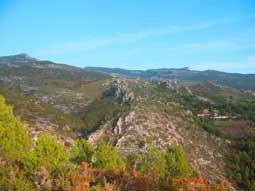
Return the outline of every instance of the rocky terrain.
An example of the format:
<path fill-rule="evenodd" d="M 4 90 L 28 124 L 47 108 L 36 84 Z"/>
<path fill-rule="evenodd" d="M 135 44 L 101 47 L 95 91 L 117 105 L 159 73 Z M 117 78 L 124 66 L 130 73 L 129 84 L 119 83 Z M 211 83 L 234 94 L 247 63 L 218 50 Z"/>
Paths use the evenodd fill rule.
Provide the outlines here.
<path fill-rule="evenodd" d="M 41 133 L 47 131 L 58 136 L 61 141 L 72 142 L 73 137 L 87 137 L 95 146 L 102 138 L 116 147 L 124 158 L 130 154 L 144 154 L 152 144 L 163 150 L 168 146 L 176 144 L 183 146 L 189 161 L 196 171 L 201 174 L 209 181 L 213 183 L 227 178 L 227 164 L 226 159 L 232 152 L 232 142 L 236 139 L 248 136 L 245 128 L 238 128 L 238 132 L 231 127 L 238 127 L 242 124 L 248 124 L 250 134 L 255 134 L 253 120 L 253 108 L 247 109 L 247 104 L 253 106 L 254 100 L 253 90 L 247 90 L 246 86 L 237 89 L 215 81 L 201 80 L 204 75 L 201 74 L 199 79 L 195 80 L 181 80 L 177 78 L 180 74 L 193 73 L 198 76 L 198 72 L 193 72 L 187 69 L 179 69 L 174 78 L 168 79 L 166 71 L 173 76 L 168 70 L 157 70 L 166 75 L 165 79 L 150 77 L 142 79 L 136 78 L 141 72 L 132 72 L 132 78 L 123 76 L 113 76 L 88 70 L 61 64 L 57 64 L 49 61 L 40 61 L 24 54 L 14 56 L 0 57 L 0 94 L 6 97 L 7 103 L 13 105 L 15 114 L 19 116 L 29 131 L 35 141 Z M 227 121 L 214 120 L 213 116 L 227 116 Z"/>
<path fill-rule="evenodd" d="M 154 95 L 151 86 L 147 87 L 143 86 L 137 81 L 121 79 L 117 81 L 120 85 L 129 82 L 131 87 L 136 90 L 137 94 L 134 94 L 135 99 L 131 99 L 131 106 L 129 111 L 122 114 L 114 121 L 112 119 L 100 126 L 98 130 L 93 133 L 89 136 L 89 140 L 95 145 L 102 137 L 110 143 L 116 146 L 122 155 L 126 156 L 133 153 L 145 153 L 151 145 L 155 145 L 163 150 L 167 145 L 178 144 L 183 145 L 190 161 L 194 168 L 205 177 L 213 182 L 224 179 L 225 175 L 223 169 L 225 168 L 224 157 L 229 150 L 230 141 L 209 134 L 195 125 L 192 116 L 192 112 L 186 110 L 180 105 L 174 102 L 168 102 L 165 100 Z M 144 96 L 138 99 L 141 90 L 148 97 Z M 127 84 L 124 89 L 128 89 Z M 123 98 L 127 95 L 123 94 Z M 139 91 L 139 85 L 141 89 Z"/>

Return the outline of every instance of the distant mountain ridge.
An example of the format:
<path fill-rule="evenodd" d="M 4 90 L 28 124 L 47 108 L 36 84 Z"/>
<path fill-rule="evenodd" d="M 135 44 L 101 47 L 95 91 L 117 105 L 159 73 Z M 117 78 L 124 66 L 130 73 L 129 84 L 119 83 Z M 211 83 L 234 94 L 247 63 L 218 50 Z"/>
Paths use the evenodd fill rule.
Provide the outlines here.
<path fill-rule="evenodd" d="M 88 70 L 123 76 L 130 78 L 139 78 L 149 80 L 175 80 L 181 83 L 188 82 L 211 81 L 219 84 L 224 85 L 235 88 L 241 90 L 255 90 L 255 74 L 250 74 L 230 73 L 213 70 L 198 71 L 187 68 L 174 69 L 174 68 L 151 69 L 147 70 L 130 70 L 118 68 L 91 67 L 86 67 L 87 71 Z"/>
<path fill-rule="evenodd" d="M 143 70 L 130 70 L 119 68 L 93 67 L 86 67 L 85 69 L 69 65 L 63 64 L 57 64 L 51 61 L 39 60 L 28 55 L 24 53 L 16 55 L 8 56 L 4 56 L 0 57 L 0 68 L 2 73 L 5 73 L 7 69 L 9 72 L 15 68 L 20 70 L 24 67 L 28 67 L 32 70 L 40 70 L 49 73 L 43 69 L 60 70 L 63 72 L 68 72 L 68 77 L 78 76 L 84 79 L 91 80 L 102 79 L 106 78 L 109 74 L 113 75 L 122 76 L 129 78 L 138 78 L 148 80 L 175 80 L 179 83 L 194 82 L 209 81 L 241 90 L 255 90 L 255 74 L 250 74 L 230 73 L 213 70 L 207 70 L 203 71 L 191 70 L 188 68 L 166 68 Z"/>
<path fill-rule="evenodd" d="M 65 76 L 68 77 L 80 78 L 88 80 L 97 80 L 104 79 L 109 77 L 109 75 L 100 73 L 95 71 L 88 71 L 85 69 L 65 64 L 55 63 L 51 61 L 45 60 L 39 60 L 30 56 L 27 54 L 22 53 L 22 54 L 8 56 L 4 56 L 0 57 L 0 69 L 1 69 L 0 73 L 1 73 L 7 70 L 10 72 L 16 70 L 22 70 L 22 72 L 27 72 L 22 69 L 28 68 L 26 69 L 30 71 L 30 75 L 32 75 L 31 71 L 32 69 L 32 72 L 36 72 L 40 71 L 40 73 L 44 73 L 49 76 L 49 71 L 46 70 L 49 70 L 53 72 L 53 73 L 57 72 L 58 73 L 65 73 Z M 53 77 L 54 79 L 54 76 L 50 76 Z"/>

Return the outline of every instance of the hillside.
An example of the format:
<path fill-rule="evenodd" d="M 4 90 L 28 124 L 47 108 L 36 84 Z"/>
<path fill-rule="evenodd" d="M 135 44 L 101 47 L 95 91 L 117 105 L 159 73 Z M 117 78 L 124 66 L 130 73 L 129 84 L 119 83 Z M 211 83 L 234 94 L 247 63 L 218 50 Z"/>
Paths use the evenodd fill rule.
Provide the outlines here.
<path fill-rule="evenodd" d="M 219 84 L 224 85 L 242 90 L 255 90 L 255 83 L 254 85 L 255 78 L 255 74 L 247 74 L 229 73 L 211 70 L 199 71 L 191 70 L 187 68 L 173 69 L 161 69 L 139 70 L 127 70 L 119 68 L 87 67 L 88 70 L 101 72 L 109 74 L 113 74 L 123 76 L 130 78 L 139 78 L 149 80 L 175 80 L 180 83 L 187 82 L 211 81 Z"/>
<path fill-rule="evenodd" d="M 45 131 L 57 136 L 58 141 L 67 143 L 71 147 L 77 138 L 86 138 L 96 147 L 102 139 L 117 149 L 121 157 L 126 160 L 133 154 L 137 155 L 137 161 L 140 162 L 153 145 L 161 152 L 165 152 L 169 146 L 179 145 L 183 148 L 188 162 L 197 174 L 201 175 L 212 185 L 231 177 L 232 184 L 238 189 L 241 184 L 229 175 L 236 171 L 232 170 L 232 162 L 228 159 L 239 150 L 233 146 L 241 140 L 255 135 L 255 97 L 252 92 L 237 88 L 202 77 L 194 77 L 199 72 L 186 69 L 171 69 L 153 70 L 146 74 L 140 71 L 131 71 L 132 78 L 108 75 L 109 70 L 105 73 L 78 68 L 62 64 L 58 64 L 48 61 L 41 61 L 24 54 L 4 57 L 0 57 L 0 95 L 4 96 L 7 103 L 13 106 L 14 112 L 28 129 L 34 143 Z M 174 81 L 168 79 L 169 75 L 173 77 Z M 126 71 L 120 69 L 123 76 Z M 191 81 L 191 73 L 194 73 Z M 162 77 L 156 78 L 157 74 Z"/>
<path fill-rule="evenodd" d="M 14 106 L 15 113 L 20 116 L 24 123 L 30 127 L 39 131 L 49 129 L 60 131 L 66 129 L 69 133 L 75 130 L 84 128 L 84 122 L 79 115 L 77 116 L 78 113 L 97 98 L 100 98 L 103 91 L 103 86 L 104 80 L 110 79 L 110 76 L 96 72 L 92 72 L 72 66 L 62 64 L 58 64 L 48 61 L 41 61 L 24 54 L 10 56 L 0 57 L 0 93 L 5 96 L 8 102 Z"/>
<path fill-rule="evenodd" d="M 151 191 L 160 190 L 179 191 L 183 189 L 205 191 L 232 191 L 234 189 L 229 182 L 225 180 L 215 184 L 210 184 L 200 175 L 196 171 L 188 162 L 182 146 L 178 145 L 168 146 L 165 151 L 159 150 L 156 146 L 151 146 L 145 154 L 139 156 L 134 154 L 124 158 L 119 153 L 112 145 L 107 144 L 104 140 L 100 140 L 95 149 L 86 139 L 75 139 L 73 143 L 66 141 L 62 144 L 57 137 L 48 133 L 41 134 L 33 146 L 31 136 L 27 130 L 20 121 L 13 113 L 12 107 L 6 105 L 4 97 L 0 96 L 0 182 L 0 190 L 38 191 L 49 190 L 53 191 L 57 190 L 70 191 L 117 191 L 121 190 L 126 191 Z"/>
<path fill-rule="evenodd" d="M 119 83 L 130 88 L 136 88 L 135 100 L 133 100 L 129 111 L 122 114 L 114 121 L 110 120 L 97 131 L 91 135 L 90 134 L 89 140 L 95 144 L 99 139 L 103 137 L 118 148 L 122 154 L 126 156 L 132 153 L 145 153 L 151 144 L 157 145 L 159 148 L 163 149 L 170 144 L 179 144 L 184 145 L 186 153 L 190 161 L 197 170 L 205 177 L 213 182 L 225 176 L 220 173 L 220 169 L 224 168 L 223 164 L 218 163 L 230 147 L 224 141 L 211 136 L 196 126 L 193 121 L 191 113 L 187 111 L 180 105 L 173 100 L 171 96 L 164 95 L 166 96 L 159 95 L 161 92 L 155 87 L 138 82 L 119 81 Z M 210 153 L 216 153 L 213 157 Z M 141 92 L 144 96 L 139 96 Z"/>

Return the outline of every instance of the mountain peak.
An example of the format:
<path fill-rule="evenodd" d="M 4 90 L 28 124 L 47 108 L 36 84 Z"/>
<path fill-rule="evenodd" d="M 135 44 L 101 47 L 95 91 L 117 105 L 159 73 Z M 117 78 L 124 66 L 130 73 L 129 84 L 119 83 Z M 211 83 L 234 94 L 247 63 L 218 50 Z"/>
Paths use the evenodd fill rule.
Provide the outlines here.
<path fill-rule="evenodd" d="M 7 58 L 7 60 L 11 59 L 23 61 L 37 61 L 39 60 L 35 58 L 30 56 L 31 55 L 29 55 L 25 53 L 21 53 L 19 54 L 7 56 L 1 56 L 0 58 L 6 60 Z"/>
<path fill-rule="evenodd" d="M 27 54 L 23 53 L 14 55 L 8 56 L 6 56 L 0 57 L 0 64 L 2 68 L 4 66 L 13 67 L 30 66 L 38 61 L 37 59 L 32 57 Z"/>
<path fill-rule="evenodd" d="M 14 56 L 16 57 L 27 60 L 38 60 L 25 53 L 21 53 Z"/>

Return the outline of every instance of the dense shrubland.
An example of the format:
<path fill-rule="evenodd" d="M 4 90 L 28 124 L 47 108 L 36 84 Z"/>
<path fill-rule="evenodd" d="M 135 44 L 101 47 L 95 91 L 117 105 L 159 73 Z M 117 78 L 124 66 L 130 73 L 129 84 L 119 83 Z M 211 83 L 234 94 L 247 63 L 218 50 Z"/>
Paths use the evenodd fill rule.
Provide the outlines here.
<path fill-rule="evenodd" d="M 230 190 L 228 182 L 224 181 L 214 186 L 210 185 L 200 176 L 194 170 L 187 161 L 183 150 L 181 146 L 170 146 L 164 151 L 158 150 L 155 146 L 151 146 L 143 156 L 131 155 L 126 158 L 122 158 L 116 149 L 102 140 L 98 144 L 95 150 L 90 143 L 84 139 L 77 139 L 72 148 L 65 148 L 63 144 L 58 141 L 57 137 L 51 135 L 46 133 L 41 135 L 37 140 L 35 145 L 32 146 L 31 138 L 26 129 L 19 120 L 13 114 L 12 108 L 6 105 L 3 97 L 0 97 L 0 190 L 7 191 L 11 191 L 15 190 L 22 191 L 42 190 L 73 191 L 84 191 L 88 190 L 109 191 L 115 191 L 119 190 L 128 191 L 143 191 L 169 190 L 173 191 L 178 190 L 221 191 Z"/>

